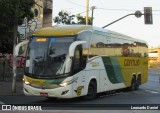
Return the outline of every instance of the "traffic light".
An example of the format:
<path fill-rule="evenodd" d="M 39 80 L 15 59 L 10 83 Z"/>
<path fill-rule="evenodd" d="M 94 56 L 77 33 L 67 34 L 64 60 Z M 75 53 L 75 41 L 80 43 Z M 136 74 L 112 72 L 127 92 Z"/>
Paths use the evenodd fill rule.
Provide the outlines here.
<path fill-rule="evenodd" d="M 152 7 L 144 7 L 144 18 L 145 24 L 153 24 L 152 11 Z"/>

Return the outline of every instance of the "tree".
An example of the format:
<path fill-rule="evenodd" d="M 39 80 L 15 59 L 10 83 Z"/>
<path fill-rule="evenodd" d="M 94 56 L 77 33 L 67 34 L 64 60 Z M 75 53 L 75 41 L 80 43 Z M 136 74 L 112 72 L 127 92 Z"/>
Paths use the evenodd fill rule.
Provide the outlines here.
<path fill-rule="evenodd" d="M 79 14 L 75 16 L 76 15 L 72 15 L 66 11 L 61 11 L 57 14 L 59 15 L 54 18 L 54 22 L 58 24 L 80 24 L 85 25 L 86 23 L 86 19 L 85 18 L 87 17 L 84 17 Z M 90 20 L 93 18 L 89 17 L 88 19 L 88 23 L 90 26 L 92 21 Z M 74 21 L 76 17 L 77 21 L 77 22 Z"/>
<path fill-rule="evenodd" d="M 61 11 L 57 14 L 59 15 L 54 18 L 54 22 L 58 24 L 75 24 L 74 20 L 73 22 L 75 15 L 72 15 L 66 11 Z"/>
<path fill-rule="evenodd" d="M 78 20 L 77 24 L 86 24 L 86 17 L 81 16 L 79 13 L 78 15 L 76 15 L 77 20 Z M 91 25 L 92 23 L 92 17 L 88 17 L 88 25 Z"/>
<path fill-rule="evenodd" d="M 33 12 L 31 11 L 31 7 L 35 4 L 34 0 L 0 0 L 0 13 L 1 11 L 0 24 L 0 53 L 13 53 L 13 49 L 14 29 L 15 10 L 15 5 L 14 7 L 15 2 L 17 2 L 18 8 L 18 24 L 21 25 L 25 16 L 26 18 L 27 16 L 28 20 L 29 20 L 33 18 L 34 16 Z"/>

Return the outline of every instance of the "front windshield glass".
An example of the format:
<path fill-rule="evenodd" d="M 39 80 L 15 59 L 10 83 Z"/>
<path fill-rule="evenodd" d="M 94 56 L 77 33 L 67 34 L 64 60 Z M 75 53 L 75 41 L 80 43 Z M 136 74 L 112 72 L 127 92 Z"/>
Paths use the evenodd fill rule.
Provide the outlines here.
<path fill-rule="evenodd" d="M 38 77 L 52 77 L 54 78 L 58 76 L 56 75 L 66 75 L 70 72 L 70 68 L 68 54 L 70 44 L 74 41 L 74 37 L 50 37 L 46 38 L 37 37 L 33 37 L 30 43 L 29 42 L 28 52 L 26 60 L 26 65 L 25 72 L 33 76 Z"/>

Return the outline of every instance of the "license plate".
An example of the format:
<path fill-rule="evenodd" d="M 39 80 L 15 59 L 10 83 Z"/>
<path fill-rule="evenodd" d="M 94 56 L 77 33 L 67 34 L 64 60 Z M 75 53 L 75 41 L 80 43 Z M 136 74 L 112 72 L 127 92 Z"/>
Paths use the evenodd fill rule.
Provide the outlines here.
<path fill-rule="evenodd" d="M 40 92 L 40 96 L 48 96 L 48 93 Z"/>

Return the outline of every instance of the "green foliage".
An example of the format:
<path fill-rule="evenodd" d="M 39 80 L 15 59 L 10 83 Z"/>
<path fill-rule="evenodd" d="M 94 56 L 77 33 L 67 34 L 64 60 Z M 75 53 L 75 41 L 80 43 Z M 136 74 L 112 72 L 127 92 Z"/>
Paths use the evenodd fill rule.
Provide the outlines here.
<path fill-rule="evenodd" d="M 12 53 L 13 51 L 13 47 L 14 31 L 15 17 L 16 19 L 15 13 L 16 15 L 15 10 L 15 4 L 17 4 L 18 8 L 18 12 L 17 10 L 18 16 L 17 14 L 18 19 L 17 21 L 19 25 L 21 25 L 25 16 L 26 18 L 27 16 L 28 20 L 29 20 L 33 18 L 34 16 L 32 10 L 31 12 L 31 8 L 34 4 L 35 3 L 34 0 L 0 0 L 0 13 L 1 11 L 0 24 L 0 53 Z"/>
<path fill-rule="evenodd" d="M 84 17 L 79 14 L 77 15 L 76 16 L 77 20 L 78 20 L 77 24 L 86 24 L 86 17 Z M 88 25 L 89 25 L 93 24 L 91 23 L 92 21 L 91 22 L 92 18 L 93 17 L 88 17 Z"/>
<path fill-rule="evenodd" d="M 58 24 L 75 24 L 75 22 L 73 20 L 75 16 L 76 15 L 71 15 L 67 12 L 65 11 L 61 11 L 57 14 L 59 15 L 54 18 L 54 22 Z"/>
<path fill-rule="evenodd" d="M 75 16 L 76 15 L 72 15 L 66 11 L 61 11 L 57 14 L 59 15 L 54 18 L 54 22 L 58 24 L 80 24 L 85 25 L 86 23 L 86 19 L 85 18 L 87 17 L 84 17 L 79 14 Z M 91 19 L 93 18 L 89 17 L 88 20 L 88 24 L 91 25 Z M 74 21 L 76 17 L 77 21 L 77 22 Z"/>
<path fill-rule="evenodd" d="M 31 20 L 34 16 L 33 11 L 32 13 L 31 9 L 35 3 L 34 0 L 19 0 L 18 14 L 18 24 L 21 25 L 23 21 L 23 20 L 25 17 L 29 20 Z"/>

